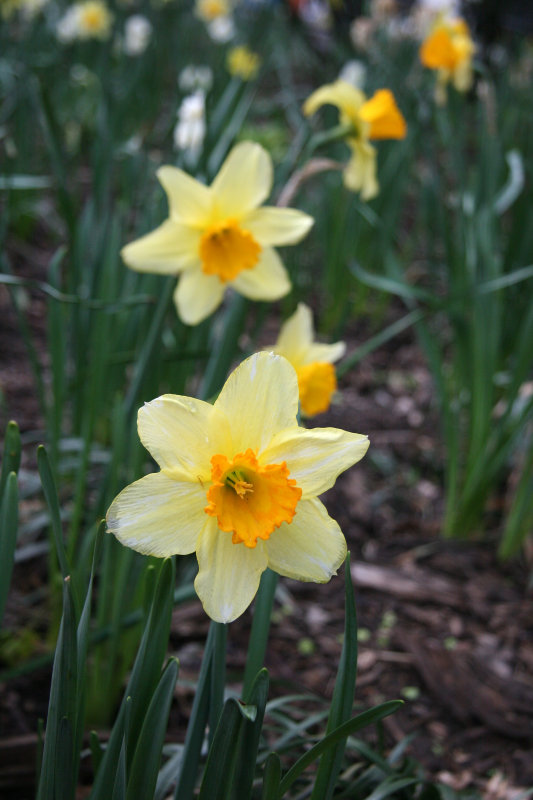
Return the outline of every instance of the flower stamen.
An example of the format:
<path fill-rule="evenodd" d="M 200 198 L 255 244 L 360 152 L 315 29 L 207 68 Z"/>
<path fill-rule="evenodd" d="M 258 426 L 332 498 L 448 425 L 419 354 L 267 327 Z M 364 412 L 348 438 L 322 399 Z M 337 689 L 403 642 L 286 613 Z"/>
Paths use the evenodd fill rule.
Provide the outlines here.
<path fill-rule="evenodd" d="M 236 278 L 240 272 L 246 269 L 251 269 L 258 263 L 261 247 L 250 232 L 240 227 L 236 220 L 231 218 L 209 226 L 200 239 L 199 253 L 202 264 L 202 269 L 205 274 L 218 276 L 221 282 L 225 283 Z"/>
<path fill-rule="evenodd" d="M 221 531 L 233 533 L 232 540 L 234 544 L 244 543 L 247 547 L 255 548 L 258 539 L 267 540 L 275 529 L 285 522 L 290 523 L 296 512 L 296 506 L 302 495 L 302 490 L 296 486 L 296 480 L 288 478 L 289 472 L 285 462 L 278 464 L 260 465 L 253 450 L 249 449 L 243 453 L 239 453 L 230 461 L 226 456 L 218 454 L 212 457 L 212 484 L 207 492 L 208 505 L 204 508 L 207 514 L 216 517 Z"/>

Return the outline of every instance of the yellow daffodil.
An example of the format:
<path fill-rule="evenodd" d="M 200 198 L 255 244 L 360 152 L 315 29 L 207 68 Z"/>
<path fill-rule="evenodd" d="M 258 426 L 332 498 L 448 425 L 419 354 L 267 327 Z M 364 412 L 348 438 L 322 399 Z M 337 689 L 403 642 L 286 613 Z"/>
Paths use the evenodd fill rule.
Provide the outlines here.
<path fill-rule="evenodd" d="M 179 315 L 186 324 L 194 325 L 206 318 L 222 301 L 226 287 L 230 287 L 249 299 L 270 301 L 279 299 L 288 293 L 291 287 L 287 273 L 273 246 L 295 244 L 306 235 L 313 223 L 312 218 L 298 210 L 265 206 L 259 207 L 269 195 L 272 185 L 272 164 L 269 154 L 258 144 L 244 141 L 233 148 L 210 187 L 206 186 L 175 167 L 165 166 L 158 171 L 158 177 L 167 194 L 169 203 L 169 218 L 155 230 L 123 248 L 122 255 L 126 264 L 134 270 L 170 275 L 181 274 L 174 298 Z"/>
<path fill-rule="evenodd" d="M 329 104 L 336 106 L 340 113 L 340 123 L 349 129 L 345 138 L 352 151 L 352 156 L 344 171 L 344 182 L 347 188 L 353 191 L 360 191 L 363 199 L 370 199 L 378 194 L 379 188 L 376 176 L 376 149 L 370 144 L 370 140 L 387 139 L 403 139 L 406 135 L 407 128 L 405 120 L 397 106 L 394 96 L 389 89 L 380 89 L 368 100 L 362 91 L 345 81 L 340 79 L 333 83 L 325 85 L 317 90 L 308 98 L 303 107 L 304 113 L 308 116 L 316 112 L 322 105 Z"/>
<path fill-rule="evenodd" d="M 301 412 L 308 417 L 326 411 L 329 407 L 331 398 L 337 387 L 336 375 L 333 363 L 344 356 L 346 348 L 344 341 L 329 345 L 315 342 L 311 309 L 301 302 L 296 311 L 281 327 L 280 334 L 273 350 L 287 359 L 296 370 L 299 390 Z"/>
<path fill-rule="evenodd" d="M 232 4 L 227 0 L 196 0 L 195 11 L 197 16 L 206 22 L 210 22 L 217 18 L 226 16 L 230 14 L 232 10 Z"/>
<path fill-rule="evenodd" d="M 435 93 L 436 101 L 441 105 L 446 102 L 446 85 L 451 81 L 457 90 L 462 92 L 470 90 L 473 81 L 472 60 L 475 51 L 475 47 L 467 23 L 461 18 L 448 18 L 440 17 L 435 24 L 427 38 L 423 42 L 420 49 L 420 58 L 424 66 L 437 72 L 437 81 Z"/>
<path fill-rule="evenodd" d="M 244 82 L 256 78 L 261 62 L 260 57 L 246 46 L 234 46 L 229 52 L 227 58 L 227 67 L 229 72 L 232 76 L 241 78 Z"/>
<path fill-rule="evenodd" d="M 333 485 L 338 475 L 363 457 L 368 447 L 368 437 L 332 428 L 308 430 L 297 425 L 298 391 L 296 372 L 286 359 L 272 353 L 258 353 L 246 360 L 231 374 L 214 405 L 188 397 L 164 395 L 148 403 L 138 413 L 139 438 L 160 466 L 160 472 L 149 474 L 124 489 L 113 502 L 107 514 L 107 528 L 125 545 L 145 554 L 160 557 L 196 552 L 199 570 L 194 586 L 207 614 L 216 621 L 229 622 L 240 616 L 254 599 L 262 572 L 268 567 L 282 575 L 304 581 L 327 582 L 343 562 L 347 551 L 344 535 L 317 497 Z"/>
<path fill-rule="evenodd" d="M 57 36 L 63 43 L 69 43 L 77 39 L 89 39 L 93 38 L 103 40 L 109 37 L 112 28 L 113 16 L 105 3 L 100 0 L 87 0 L 83 2 L 75 3 L 69 7 L 63 17 L 57 22 Z"/>

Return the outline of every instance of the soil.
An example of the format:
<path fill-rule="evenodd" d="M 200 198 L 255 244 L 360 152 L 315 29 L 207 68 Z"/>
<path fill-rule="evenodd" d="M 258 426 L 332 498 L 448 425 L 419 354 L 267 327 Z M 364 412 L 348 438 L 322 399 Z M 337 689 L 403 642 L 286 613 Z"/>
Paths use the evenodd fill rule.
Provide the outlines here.
<path fill-rule="evenodd" d="M 503 565 L 495 557 L 498 530 L 489 528 L 477 542 L 446 541 L 438 536 L 443 507 L 442 468 L 443 456 L 431 379 L 412 333 L 407 332 L 369 356 L 341 382 L 339 395 L 329 412 L 313 419 L 313 425 L 330 425 L 368 434 L 372 444 L 366 459 L 343 475 L 324 499 L 331 515 L 338 520 L 348 540 L 357 604 L 360 638 L 356 703 L 365 708 L 387 699 L 404 698 L 404 708 L 383 722 L 388 748 L 414 733 L 407 752 L 421 763 L 427 775 L 457 789 L 474 788 L 490 799 L 516 797 L 519 789 L 533 786 L 533 598 L 525 556 Z M 341 649 L 344 615 L 344 581 L 342 572 L 324 587 L 287 580 L 280 581 L 266 663 L 272 677 L 272 695 L 305 691 L 326 699 L 331 696 Z M 47 666 L 27 676 L 3 683 L 0 698 L 0 793 L 4 797 L 32 797 L 37 720 L 46 716 L 50 671 Z M 25 434 L 42 427 L 25 350 L 7 290 L 0 286 L 0 379 L 6 416 L 15 418 Z M 192 696 L 185 682 L 196 679 L 208 622 L 198 602 L 193 602 L 174 611 L 171 648 L 182 664 L 169 738 L 180 741 Z M 22 590 L 39 592 L 43 583 L 43 555 L 26 560 L 15 569 L 8 627 L 16 628 L 25 614 Z M 251 616 L 250 610 L 228 628 L 228 671 L 236 681 L 244 666 Z M 30 290 L 27 295 L 33 332 L 44 337 L 43 296 Z M 347 334 L 348 351 L 364 342 L 369 332 L 357 324 Z M 38 260 L 25 258 L 24 263 L 33 263 L 33 278 L 39 271 Z M 402 310 L 390 307 L 388 323 Z"/>

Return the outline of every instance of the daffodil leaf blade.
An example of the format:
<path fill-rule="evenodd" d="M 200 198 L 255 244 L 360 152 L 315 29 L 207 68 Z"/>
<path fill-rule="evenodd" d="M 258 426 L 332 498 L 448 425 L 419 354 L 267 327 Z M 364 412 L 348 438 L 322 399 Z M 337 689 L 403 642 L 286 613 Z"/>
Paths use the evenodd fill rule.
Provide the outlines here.
<path fill-rule="evenodd" d="M 192 800 L 197 776 L 200 757 L 209 710 L 212 665 L 215 634 L 215 623 L 212 623 L 209 630 L 201 666 L 191 713 L 190 717 L 175 791 L 174 800 Z"/>
<path fill-rule="evenodd" d="M 0 510 L 0 624 L 1 624 L 11 580 L 17 538 L 18 522 L 18 485 L 16 472 L 12 471 L 7 478 L 4 491 L 0 496 L 1 505 Z"/>
<path fill-rule="evenodd" d="M 233 783 L 235 800 L 250 797 L 255 774 L 255 769 L 269 686 L 269 678 L 268 671 L 263 668 L 258 673 L 246 698 L 246 704 L 239 704 L 241 712 L 245 717 L 244 723 L 241 727 L 239 749 L 237 757 L 235 776 Z M 254 714 L 246 713 L 247 709 L 251 711 L 253 708 Z"/>
<path fill-rule="evenodd" d="M 328 734 L 337 729 L 350 718 L 353 705 L 356 680 L 358 649 L 357 634 L 357 619 L 354 592 L 351 578 L 350 565 L 350 554 L 348 553 L 345 560 L 345 623 L 343 645 L 328 721 L 327 730 Z M 310 800 L 329 800 L 332 796 L 340 769 L 345 747 L 345 740 L 340 740 L 336 746 L 327 749 L 321 756 L 313 790 Z"/>
<path fill-rule="evenodd" d="M 396 700 L 383 703 L 356 716 L 327 735 L 302 756 L 288 771 L 283 778 L 280 785 L 280 798 L 285 793 L 300 774 L 324 752 L 357 731 L 374 723 L 393 713 L 404 704 L 402 700 Z"/>
<path fill-rule="evenodd" d="M 12 471 L 17 473 L 20 465 L 21 453 L 21 447 L 20 432 L 18 426 L 14 421 L 10 421 L 7 425 L 5 434 L 1 473 L 0 478 L 0 497 L 1 499 L 8 477 Z"/>
<path fill-rule="evenodd" d="M 277 753 L 273 752 L 269 754 L 265 764 L 262 788 L 261 800 L 278 800 L 280 796 L 280 786 L 282 769 L 281 768 L 281 761 Z"/>
<path fill-rule="evenodd" d="M 155 588 L 153 601 L 126 692 L 132 699 L 130 730 L 130 741 L 135 742 L 140 734 L 145 713 L 155 688 L 159 681 L 168 643 L 171 615 L 173 604 L 174 564 L 172 559 L 164 559 Z"/>
<path fill-rule="evenodd" d="M 232 784 L 235 771 L 235 763 L 240 739 L 239 735 L 245 719 L 239 707 L 239 702 L 234 698 L 230 698 L 225 703 L 209 753 L 200 790 L 199 800 L 226 800 Z"/>
<path fill-rule="evenodd" d="M 71 582 L 68 576 L 63 583 L 63 612 L 57 641 L 52 674 L 45 739 L 37 795 L 37 800 L 45 800 L 58 796 L 69 800 L 73 795 L 78 759 L 73 746 L 72 731 L 76 725 L 79 708 L 79 699 L 77 693 L 77 658 L 76 621 Z"/>
<path fill-rule="evenodd" d="M 135 800 L 139 797 L 152 798 L 155 790 L 170 708 L 178 673 L 178 663 L 176 659 L 171 659 L 164 671 L 157 687 L 152 697 L 142 725 L 129 773 L 126 800 Z"/>

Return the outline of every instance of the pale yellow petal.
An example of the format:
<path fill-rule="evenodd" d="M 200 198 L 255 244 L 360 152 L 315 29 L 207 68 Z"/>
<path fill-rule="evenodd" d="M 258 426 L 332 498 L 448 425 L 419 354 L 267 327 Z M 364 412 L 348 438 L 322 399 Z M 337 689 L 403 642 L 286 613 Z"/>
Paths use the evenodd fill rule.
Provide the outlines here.
<path fill-rule="evenodd" d="M 231 622 L 242 614 L 251 603 L 257 591 L 261 575 L 268 565 L 263 541 L 259 541 L 254 549 L 241 544 L 232 544 L 232 534 L 218 530 L 216 520 L 209 518 L 200 535 L 197 546 L 197 555 L 199 571 L 194 583 L 196 591 L 206 612 L 213 620 L 223 623 Z"/>
<path fill-rule="evenodd" d="M 242 226 L 252 234 L 257 242 L 262 246 L 275 246 L 292 245 L 302 240 L 307 234 L 314 222 L 313 218 L 306 214 L 294 209 L 270 207 L 262 207 L 253 211 L 242 219 Z"/>
<path fill-rule="evenodd" d="M 269 154 L 258 144 L 250 142 L 243 142 L 238 144 L 232 149 L 221 168 L 211 187 L 214 200 L 214 214 L 222 220 L 232 216 L 239 220 L 246 214 L 259 206 L 269 195 L 272 187 L 273 175 L 272 162 Z"/>
<path fill-rule="evenodd" d="M 205 227 L 211 215 L 212 207 L 212 194 L 211 189 L 178 168 L 171 166 L 163 166 L 158 170 L 157 175 L 168 197 L 170 217 L 175 220 L 197 228 Z"/>
<path fill-rule="evenodd" d="M 350 144 L 353 154 L 343 173 L 344 184 L 349 189 L 356 192 L 361 192 L 362 199 L 369 200 L 376 196 L 379 191 L 379 187 L 376 176 L 376 149 L 366 141 L 350 140 Z"/>
<path fill-rule="evenodd" d="M 174 275 L 184 270 L 190 269 L 200 264 L 198 253 L 200 233 L 186 226 L 171 220 L 167 220 L 153 231 L 130 243 L 123 248 L 121 252 L 122 257 L 127 266 L 135 270 L 143 272 L 150 272 L 167 275 Z"/>
<path fill-rule="evenodd" d="M 341 341 L 333 344 L 313 343 L 306 352 L 305 359 L 303 363 L 308 364 L 315 362 L 321 362 L 334 363 L 344 356 L 346 350 L 346 346 L 345 342 Z"/>
<path fill-rule="evenodd" d="M 213 275 L 207 275 L 200 269 L 195 269 L 186 272 L 181 276 L 174 294 L 174 301 L 179 315 L 183 322 L 189 325 L 194 325 L 198 324 L 208 317 L 220 304 L 223 298 L 225 287 L 218 277 Z"/>
<path fill-rule="evenodd" d="M 259 260 L 255 267 L 241 271 L 231 284 L 236 291 L 250 299 L 258 301 L 272 301 L 277 300 L 289 293 L 291 289 L 290 279 L 284 266 L 275 250 L 266 246 L 261 252 Z"/>
<path fill-rule="evenodd" d="M 228 378 L 215 404 L 216 408 L 223 411 L 231 427 L 234 451 L 225 455 L 232 456 L 249 448 L 260 452 L 265 449 L 275 435 L 286 428 L 295 427 L 298 408 L 298 387 L 296 373 L 287 360 L 272 353 L 261 352 L 255 354 L 240 364 Z"/>
<path fill-rule="evenodd" d="M 297 367 L 304 363 L 308 351 L 311 346 L 314 333 L 313 328 L 313 322 L 311 309 L 305 303 L 299 303 L 297 309 L 286 322 L 282 325 L 278 339 L 275 347 L 275 351 L 288 358 L 295 367 Z"/>
<path fill-rule="evenodd" d="M 211 466 L 210 461 L 213 454 L 226 447 L 229 434 L 228 424 L 224 416 L 209 403 L 190 397 L 166 394 L 147 403 L 138 411 L 138 432 L 141 441 L 162 469 L 167 472 L 197 481 L 211 480 Z"/>
<path fill-rule="evenodd" d="M 126 487 L 115 499 L 108 510 L 106 519 L 108 531 L 114 534 L 121 543 L 141 553 L 161 557 L 166 557 L 176 554 L 182 555 L 194 552 L 197 540 L 205 521 L 206 492 L 199 482 L 179 481 L 174 480 L 160 472 L 147 475 Z"/>
<path fill-rule="evenodd" d="M 286 462 L 291 478 L 295 479 L 305 498 L 316 496 L 321 494 L 333 486 L 338 475 L 359 461 L 365 454 L 370 444 L 366 436 L 333 428 L 321 428 L 307 429 L 295 426 L 279 433 L 273 437 L 269 445 L 260 457 L 261 464 Z"/>
<path fill-rule="evenodd" d="M 365 101 L 365 95 L 361 90 L 343 80 L 338 80 L 333 83 L 324 85 L 311 94 L 304 104 L 303 109 L 305 115 L 308 116 L 314 113 L 322 106 L 326 104 L 330 104 L 337 107 L 344 116 L 348 118 L 354 123 L 356 123 L 359 109 Z"/>
<path fill-rule="evenodd" d="M 289 359 L 295 368 L 316 362 L 334 363 L 344 355 L 346 347 L 345 342 L 339 342 L 332 344 L 324 344 L 313 341 L 314 333 L 312 314 L 311 310 L 305 303 L 299 303 L 296 311 L 282 326 L 274 350 Z"/>
<path fill-rule="evenodd" d="M 347 553 L 346 541 L 339 526 L 328 514 L 323 504 L 317 499 L 299 501 L 294 519 L 290 524 L 284 523 L 272 533 L 266 544 L 269 568 L 280 574 L 293 579 L 325 583 L 333 576 L 344 561 Z"/>

